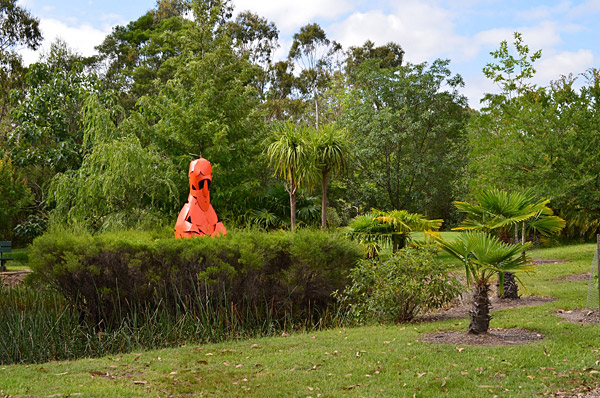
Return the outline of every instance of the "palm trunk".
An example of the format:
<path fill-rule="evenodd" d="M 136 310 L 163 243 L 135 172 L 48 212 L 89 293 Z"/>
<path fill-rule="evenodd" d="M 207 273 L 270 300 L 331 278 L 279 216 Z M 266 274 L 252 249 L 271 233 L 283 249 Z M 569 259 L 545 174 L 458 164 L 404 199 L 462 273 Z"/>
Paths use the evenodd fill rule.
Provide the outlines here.
<path fill-rule="evenodd" d="M 323 169 L 322 174 L 322 195 L 321 218 L 321 230 L 325 230 L 327 226 L 326 214 L 327 208 L 327 175 L 328 173 L 326 169 Z"/>
<path fill-rule="evenodd" d="M 480 334 L 487 333 L 491 316 L 489 313 L 491 306 L 488 294 L 490 289 L 487 281 L 476 283 L 474 288 L 472 309 L 469 311 L 470 317 L 470 325 L 469 323 L 468 333 L 477 335 Z"/>
<path fill-rule="evenodd" d="M 295 231 L 296 221 L 296 190 L 294 189 L 289 193 L 290 197 L 290 217 L 291 231 L 293 232 Z"/>

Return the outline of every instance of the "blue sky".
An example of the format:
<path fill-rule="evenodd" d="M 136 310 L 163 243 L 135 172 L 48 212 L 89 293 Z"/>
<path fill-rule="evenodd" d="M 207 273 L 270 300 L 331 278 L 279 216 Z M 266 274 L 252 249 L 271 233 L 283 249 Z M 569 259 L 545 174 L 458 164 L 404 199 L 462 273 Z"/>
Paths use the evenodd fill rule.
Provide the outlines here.
<path fill-rule="evenodd" d="M 532 50 L 542 49 L 542 59 L 535 65 L 538 72 L 534 82 L 544 85 L 564 74 L 579 74 L 591 67 L 600 67 L 600 0 L 564 1 L 460 0 L 233 0 L 237 11 L 249 9 L 274 22 L 280 30 L 281 47 L 277 53 L 283 58 L 289 49 L 291 36 L 307 23 L 318 22 L 331 38 L 341 42 L 344 46 L 359 45 L 369 39 L 380 45 L 393 41 L 399 43 L 406 52 L 408 62 L 430 62 L 437 58 L 451 58 L 451 69 L 464 77 L 466 85 L 463 91 L 472 107 L 478 108 L 483 93 L 497 90 L 482 74 L 482 68 L 493 59 L 488 53 L 497 48 L 501 40 L 511 40 L 513 31 L 520 31 Z M 85 55 L 93 54 L 93 49 L 115 25 L 123 25 L 138 18 L 155 5 L 156 0 L 20 0 L 20 4 L 28 9 L 41 20 L 41 26 L 46 39 L 45 48 L 55 37 L 60 37 L 72 47 Z M 24 51 L 23 56 L 27 62 L 34 62 L 40 54 Z"/>

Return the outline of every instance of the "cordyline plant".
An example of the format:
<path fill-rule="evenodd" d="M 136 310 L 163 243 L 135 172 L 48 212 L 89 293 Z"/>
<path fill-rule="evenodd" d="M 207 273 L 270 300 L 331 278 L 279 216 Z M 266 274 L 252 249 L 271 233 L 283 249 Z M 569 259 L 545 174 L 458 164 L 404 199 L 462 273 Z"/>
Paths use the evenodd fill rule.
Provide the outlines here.
<path fill-rule="evenodd" d="M 530 247 L 530 242 L 512 244 L 504 243 L 494 236 L 484 232 L 467 231 L 462 233 L 453 241 L 448 241 L 439 237 L 435 238 L 442 249 L 461 261 L 465 267 L 467 285 L 473 288 L 473 301 L 470 313 L 470 321 L 468 333 L 475 334 L 487 333 L 491 317 L 490 312 L 491 305 L 489 300 L 490 282 L 491 278 L 499 273 L 511 272 L 516 273 L 535 270 L 535 266 L 526 255 L 521 254 Z"/>

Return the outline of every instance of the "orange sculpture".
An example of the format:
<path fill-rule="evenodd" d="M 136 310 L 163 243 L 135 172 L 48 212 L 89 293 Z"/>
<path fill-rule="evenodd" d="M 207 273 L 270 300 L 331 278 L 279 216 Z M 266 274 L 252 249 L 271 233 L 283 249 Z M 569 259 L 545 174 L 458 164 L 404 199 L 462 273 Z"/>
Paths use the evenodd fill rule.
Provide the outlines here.
<path fill-rule="evenodd" d="M 212 167 L 209 161 L 203 158 L 191 161 L 189 168 L 189 176 L 190 192 L 188 197 L 188 201 L 183 207 L 179 214 L 175 227 L 175 238 L 187 238 L 208 235 L 212 237 L 217 236 L 226 235 L 226 229 L 223 224 L 219 221 L 218 217 L 210 202 L 210 184 L 212 180 Z"/>

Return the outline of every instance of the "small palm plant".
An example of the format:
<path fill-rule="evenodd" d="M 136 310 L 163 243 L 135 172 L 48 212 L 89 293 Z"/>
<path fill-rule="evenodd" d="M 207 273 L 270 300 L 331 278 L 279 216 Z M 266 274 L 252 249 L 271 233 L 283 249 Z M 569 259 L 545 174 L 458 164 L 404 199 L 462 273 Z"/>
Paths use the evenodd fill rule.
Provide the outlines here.
<path fill-rule="evenodd" d="M 411 233 L 418 231 L 433 231 L 438 230 L 444 221 L 440 219 L 431 220 L 427 219 L 422 215 L 417 213 L 411 213 L 405 210 L 393 210 L 387 212 L 373 209 L 371 213 L 356 218 L 349 223 L 349 236 L 360 241 L 369 243 L 376 242 L 381 245 L 391 245 L 394 253 L 406 246 L 406 244 L 411 238 Z"/>
<path fill-rule="evenodd" d="M 504 241 L 509 241 L 514 229 L 514 242 L 525 243 L 526 238 L 530 233 L 548 236 L 559 233 L 565 227 L 565 222 L 562 218 L 555 216 L 549 206 L 549 199 L 536 199 L 535 193 L 530 190 L 519 192 L 508 192 L 493 188 L 480 191 L 476 196 L 477 204 L 472 204 L 465 202 L 454 202 L 457 209 L 467 215 L 463 221 L 455 230 L 474 230 L 492 233 Z M 498 295 L 504 298 L 518 298 L 518 289 L 511 272 L 499 274 Z"/>
<path fill-rule="evenodd" d="M 530 258 L 521 254 L 530 247 L 530 242 L 523 244 L 519 243 L 513 244 L 504 243 L 494 236 L 484 232 L 468 231 L 463 233 L 453 241 L 447 241 L 441 238 L 437 238 L 438 244 L 442 249 L 462 262 L 465 267 L 467 285 L 473 288 L 473 303 L 470 312 L 470 321 L 468 333 L 475 334 L 487 333 L 491 317 L 490 312 L 491 303 L 489 299 L 490 281 L 493 276 L 499 273 L 510 272 L 515 273 L 535 270 L 535 264 L 531 263 Z"/>

